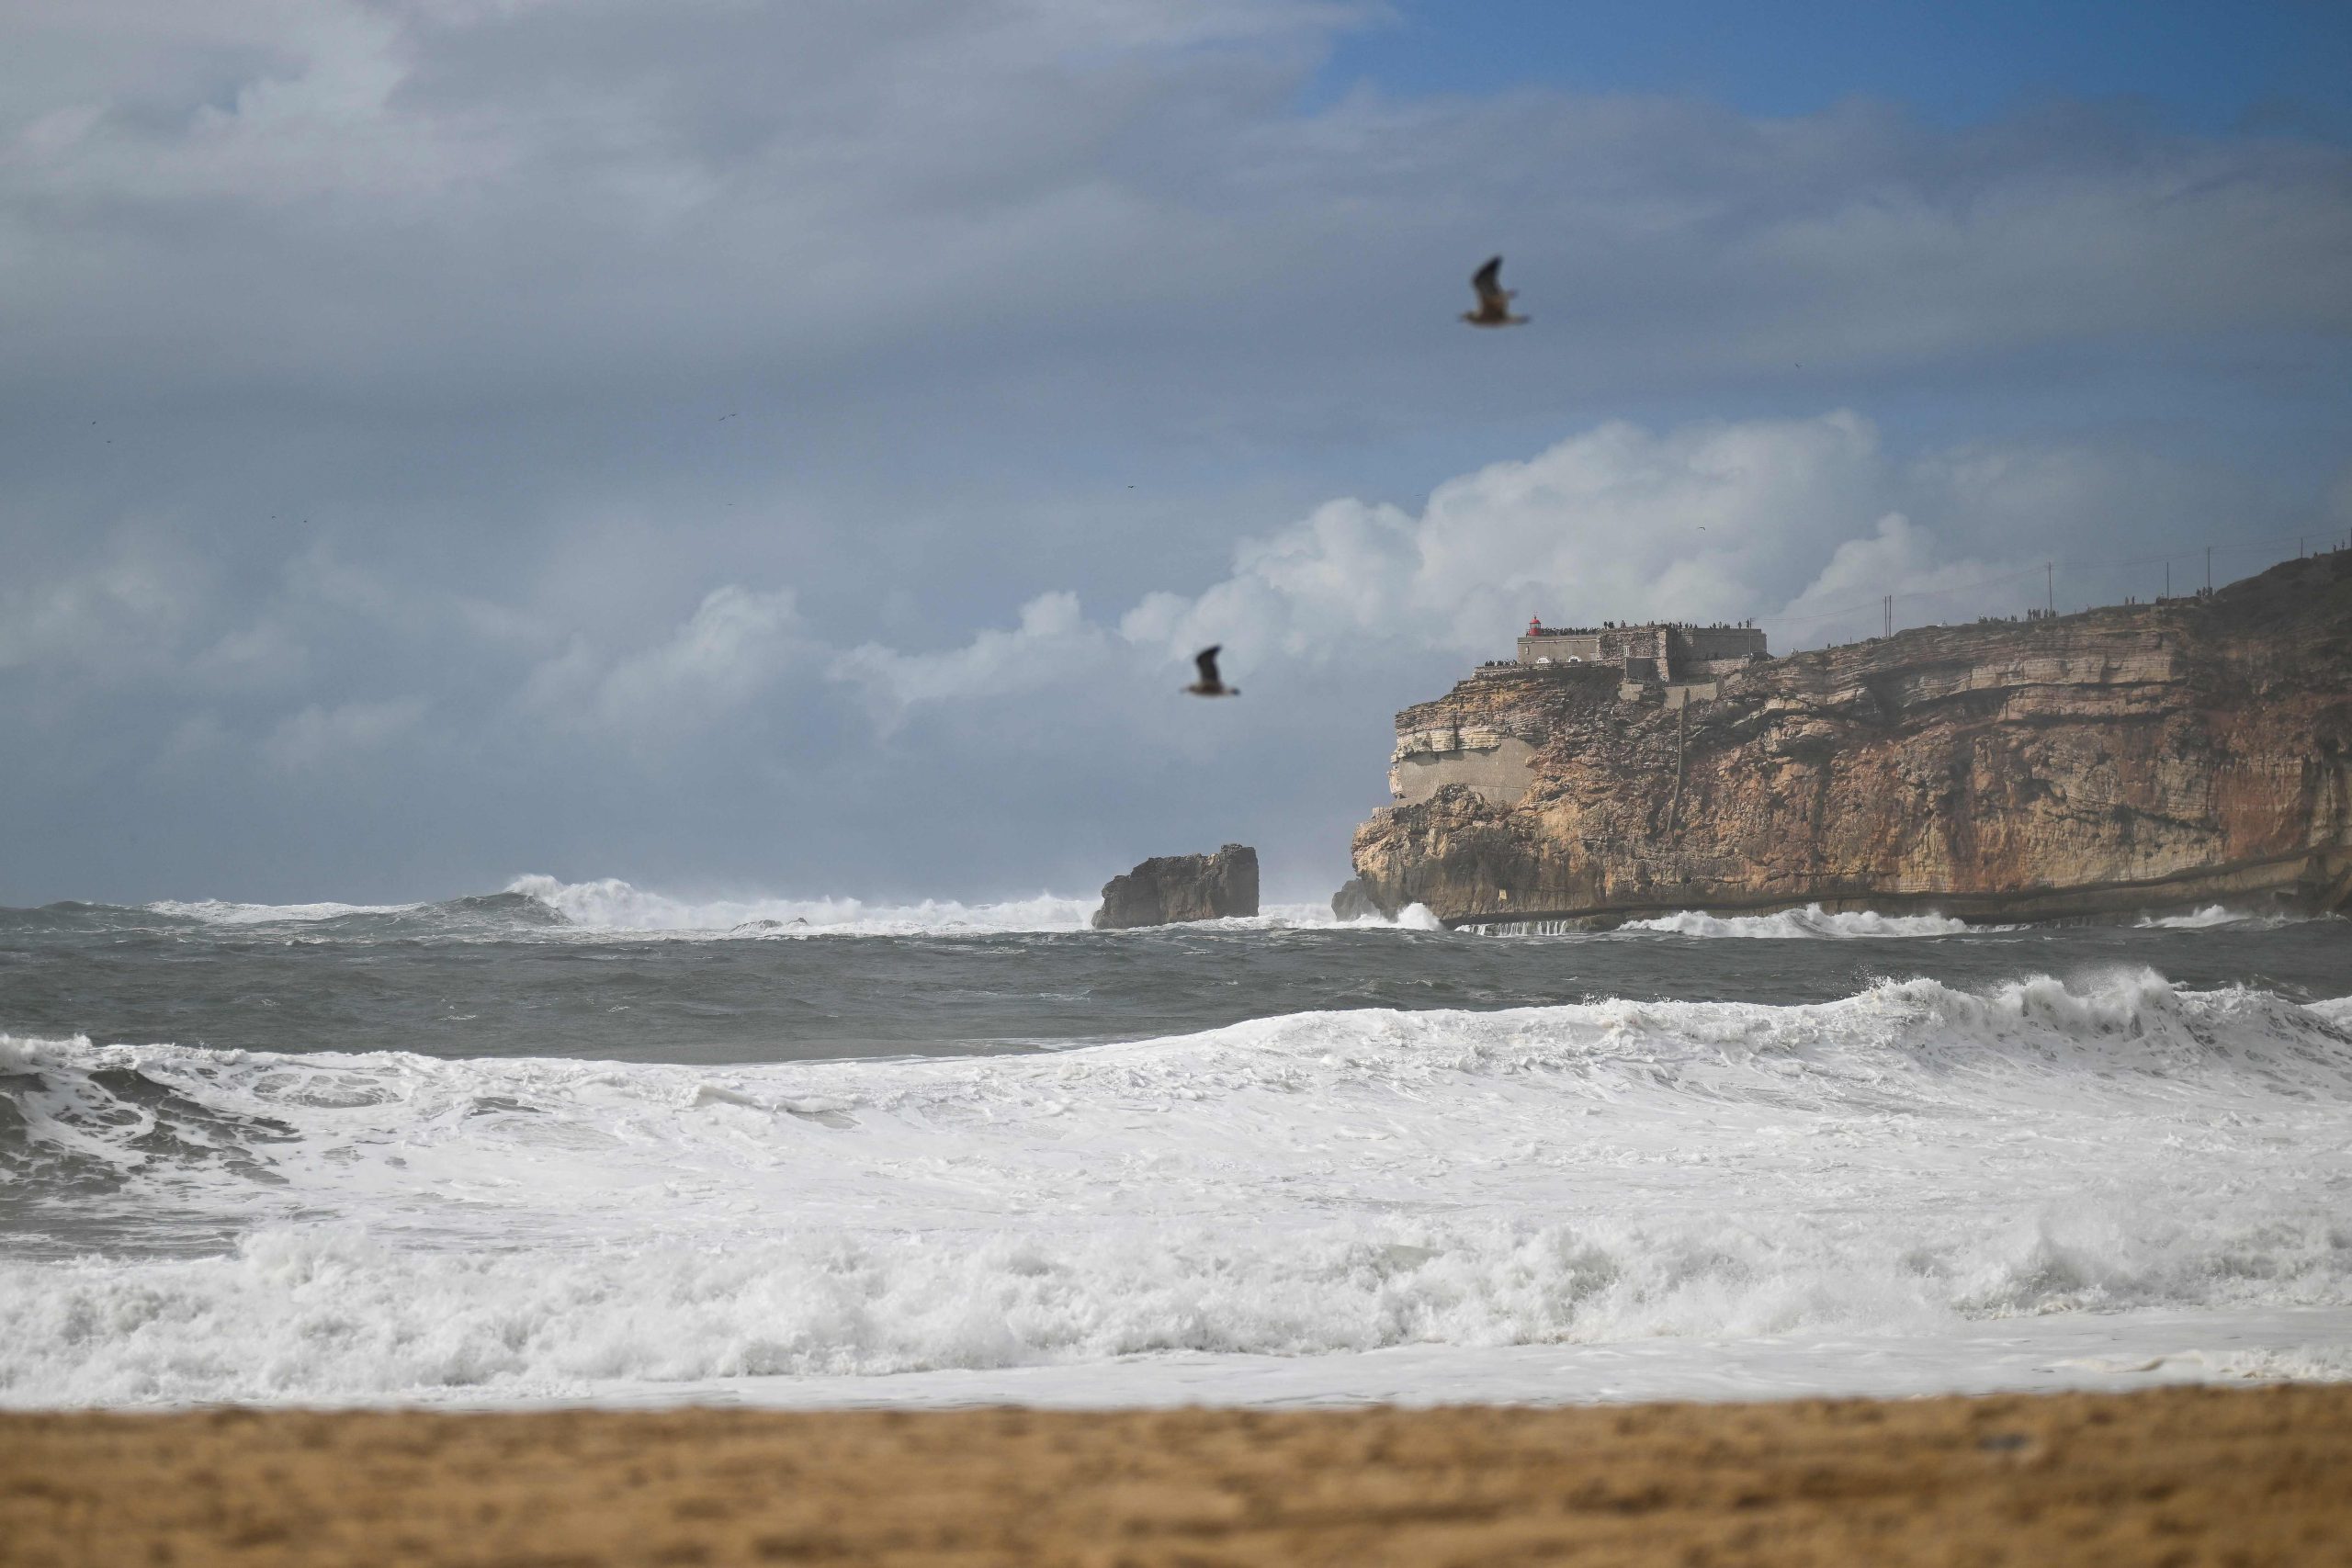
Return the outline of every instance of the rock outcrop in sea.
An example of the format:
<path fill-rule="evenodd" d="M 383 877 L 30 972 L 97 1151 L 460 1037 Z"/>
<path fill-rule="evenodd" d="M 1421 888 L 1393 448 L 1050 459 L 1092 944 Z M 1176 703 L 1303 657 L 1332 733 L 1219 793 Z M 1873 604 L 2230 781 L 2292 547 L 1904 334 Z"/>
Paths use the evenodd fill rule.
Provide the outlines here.
<path fill-rule="evenodd" d="M 1363 919 L 1383 915 L 1379 903 L 1362 878 L 1351 878 L 1332 896 L 1330 906 L 1335 919 L 1344 921 Z"/>
<path fill-rule="evenodd" d="M 1091 919 L 1094 930 L 1121 929 L 1258 914 L 1260 896 L 1259 864 L 1253 847 L 1228 843 L 1214 853 L 1154 857 L 1106 883 L 1102 890 L 1103 903 Z"/>
<path fill-rule="evenodd" d="M 2052 617 L 1934 627 L 1753 663 L 1690 690 L 1624 682 L 1610 665 L 1494 665 L 1398 716 L 1391 786 L 1403 803 L 1379 810 L 1356 831 L 1352 859 L 1362 885 L 1385 914 L 1419 901 L 1449 923 L 1624 919 L 1679 910 L 1927 909 L 1980 920 L 2108 915 L 2211 903 L 2325 911 L 2352 905 L 2352 552 L 2286 563 L 2211 594 Z"/>

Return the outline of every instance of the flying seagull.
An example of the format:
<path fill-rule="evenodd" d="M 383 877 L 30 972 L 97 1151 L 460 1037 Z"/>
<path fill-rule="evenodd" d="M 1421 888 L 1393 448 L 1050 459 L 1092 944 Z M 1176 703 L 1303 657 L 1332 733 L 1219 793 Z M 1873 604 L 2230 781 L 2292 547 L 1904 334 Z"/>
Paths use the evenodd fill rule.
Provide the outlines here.
<path fill-rule="evenodd" d="M 1200 679 L 1182 689 L 1186 693 L 1204 697 L 1235 696 L 1240 694 L 1238 689 L 1226 685 L 1219 675 L 1216 660 L 1222 645 L 1214 645 L 1197 653 L 1195 660 Z"/>
<path fill-rule="evenodd" d="M 1498 255 L 1488 260 L 1473 276 L 1472 285 L 1478 299 L 1477 309 L 1464 313 L 1462 319 L 1474 326 L 1498 327 L 1525 323 L 1530 318 L 1510 313 L 1510 302 L 1517 291 L 1503 289 L 1498 283 L 1502 257 Z"/>

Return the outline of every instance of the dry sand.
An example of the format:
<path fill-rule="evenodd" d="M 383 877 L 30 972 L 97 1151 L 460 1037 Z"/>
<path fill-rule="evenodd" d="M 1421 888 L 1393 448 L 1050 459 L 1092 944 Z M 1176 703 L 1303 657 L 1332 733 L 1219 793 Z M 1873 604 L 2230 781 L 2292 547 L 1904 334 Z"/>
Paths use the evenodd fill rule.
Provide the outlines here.
<path fill-rule="evenodd" d="M 74 1414 L 0 1416 L 0 1563 L 28 1564 L 393 1563 L 557 1565 L 834 1562 L 1170 1564 L 1584 1563 L 2352 1563 L 2352 1387 L 2297 1387 L 2028 1397 L 1615 1407 L 1088 1414 L 995 1410 L 913 1414 L 570 1411 L 515 1414 L 211 1412 L 162 1416 Z"/>

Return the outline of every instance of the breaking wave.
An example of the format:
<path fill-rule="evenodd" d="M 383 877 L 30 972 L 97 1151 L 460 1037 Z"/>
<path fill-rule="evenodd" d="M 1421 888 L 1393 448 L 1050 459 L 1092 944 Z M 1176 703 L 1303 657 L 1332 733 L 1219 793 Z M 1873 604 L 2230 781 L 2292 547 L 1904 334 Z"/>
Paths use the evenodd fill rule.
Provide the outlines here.
<path fill-rule="evenodd" d="M 514 1398 L 649 1381 L 1033 1365 L 1174 1349 L 1294 1355 L 1408 1344 L 1474 1345 L 1924 1328 L 1970 1318 L 2115 1307 L 2352 1304 L 2352 1230 L 2339 1212 L 2352 1091 L 2352 999 L 2305 1008 L 2260 989 L 2188 991 L 2136 970 L 2067 982 L 2043 976 L 1973 991 L 1911 979 L 1816 1006 L 1613 1001 L 1490 1012 L 1371 1010 L 1293 1015 L 1160 1040 L 1016 1056 L 697 1066 L 557 1059 L 443 1060 L 394 1053 L 301 1055 L 0 1038 L 0 1187 L 28 1230 L 113 1215 L 129 1239 L 113 1257 L 0 1263 L 0 1404 L 412 1397 L 460 1389 Z M 187 1258 L 135 1244 L 194 1214 L 234 1244 Z"/>
<path fill-rule="evenodd" d="M 1956 935 L 1978 929 L 1961 919 L 1932 914 L 1901 916 L 1865 911 L 1826 911 L 1817 902 L 1801 909 L 1754 916 L 1717 917 L 1691 910 L 1659 918 L 1628 922 L 1620 930 L 1709 938 L 1806 939 L 1914 938 Z"/>
<path fill-rule="evenodd" d="M 600 937 L 781 938 L 813 936 L 899 937 L 1062 933 L 1086 931 L 1100 899 L 1044 893 L 1027 898 L 976 903 L 934 899 L 896 904 L 847 897 L 747 897 L 695 900 L 648 890 L 614 878 L 571 883 L 535 874 L 515 878 L 503 893 L 413 904 L 367 905 L 329 902 L 276 905 L 218 900 L 161 901 L 137 907 L 62 903 L 30 909 L 0 909 L 0 930 L 32 933 L 211 931 L 259 935 L 281 929 L 302 939 Z M 1397 921 L 1338 922 L 1324 905 L 1268 904 L 1259 916 L 1198 923 L 1228 931 L 1361 928 L 1442 929 L 1421 905 L 1408 908 Z"/>
<path fill-rule="evenodd" d="M 1952 1227 L 1852 1239 L 1826 1227 L 1717 1223 L 1531 1224 L 1390 1221 L 1251 1233 L 1192 1221 L 1131 1233 L 935 1236 L 812 1235 L 733 1246 L 645 1244 L 545 1255 L 402 1251 L 356 1228 L 271 1226 L 248 1235 L 227 1258 L 61 1271 L 0 1266 L 0 1404 L 384 1398 L 486 1392 L 530 1398 L 744 1376 L 871 1374 L 1078 1362 L 1156 1352 L 1306 1355 L 1420 1344 L 1479 1347 L 1671 1337 L 1722 1338 L 1844 1331 L 1927 1333 L 1965 1318 L 2144 1306 L 2343 1303 L 2352 1271 L 2352 1240 L 2319 1221 L 2199 1226 L 2094 1211 L 2016 1220 L 1985 1235 Z"/>
<path fill-rule="evenodd" d="M 46 936 L 127 931 L 164 934 L 210 931 L 241 938 L 282 935 L 299 941 L 391 939 L 508 940 L 798 938 L 810 936 L 951 937 L 1071 933 L 1088 930 L 1100 897 L 1041 892 L 1028 897 L 975 902 L 930 898 L 903 902 L 841 897 L 684 897 L 607 878 L 573 882 L 535 873 L 514 878 L 499 893 L 396 905 L 323 902 L 270 904 L 216 899 L 162 900 L 137 907 L 68 902 L 30 908 L 0 908 L 0 931 Z M 1943 915 L 1826 910 L 1817 904 L 1769 914 L 1722 917 L 1694 910 L 1626 922 L 1608 934 L 1748 939 L 1924 939 L 2030 929 L 2014 925 L 1978 925 Z M 1394 919 L 1337 919 L 1325 904 L 1268 903 L 1259 916 L 1196 923 L 1195 929 L 1231 931 L 1380 930 L 1438 932 L 1448 929 L 1424 904 L 1409 904 Z M 2242 911 L 2217 905 L 2190 912 L 2138 919 L 2141 930 L 2270 930 L 2304 923 L 2306 917 Z M 1505 920 L 1466 924 L 1461 933 L 1473 936 L 1593 935 L 1589 920 Z"/>
<path fill-rule="evenodd" d="M 2324 916 L 2303 916 L 2236 910 L 2216 903 L 2190 912 L 2163 916 L 2144 916 L 2135 923 L 2141 929 L 2173 930 L 2207 930 L 2227 928 L 2256 930 L 2271 930 L 2301 923 L 2311 919 L 2328 919 Z"/>
<path fill-rule="evenodd" d="M 276 905 L 206 899 L 190 901 L 161 900 L 143 906 L 149 911 L 163 916 L 197 921 L 204 924 L 233 926 L 332 920 L 352 916 L 407 914 L 431 906 L 421 904 L 393 905 L 356 905 L 334 902 Z"/>
<path fill-rule="evenodd" d="M 687 900 L 641 889 L 617 878 L 567 884 L 544 874 L 517 877 L 507 890 L 539 901 L 579 929 L 591 931 L 745 936 L 862 935 L 895 936 L 1069 932 L 1088 930 L 1101 896 L 1076 897 L 1043 892 L 1030 898 L 973 904 L 931 898 L 910 904 L 876 903 L 848 897 Z M 1221 931 L 1395 926 L 1415 930 L 1442 929 L 1419 904 L 1407 908 L 1396 921 L 1339 922 L 1323 905 L 1267 904 L 1259 916 L 1195 923 Z"/>
<path fill-rule="evenodd" d="M 506 891 L 535 898 L 584 931 L 728 934 L 786 934 L 819 931 L 838 934 L 905 935 L 963 931 L 1017 932 L 1083 930 L 1098 900 L 1041 894 L 1032 898 L 975 905 L 932 899 L 899 906 L 843 897 L 687 900 L 641 889 L 616 877 L 568 884 L 548 875 L 529 874 L 513 880 Z"/>

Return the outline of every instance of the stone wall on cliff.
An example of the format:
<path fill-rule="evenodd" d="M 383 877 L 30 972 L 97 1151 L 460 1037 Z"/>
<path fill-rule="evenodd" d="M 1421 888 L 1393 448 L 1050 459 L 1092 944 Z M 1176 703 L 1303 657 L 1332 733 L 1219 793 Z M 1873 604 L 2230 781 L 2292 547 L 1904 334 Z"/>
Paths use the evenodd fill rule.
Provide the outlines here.
<path fill-rule="evenodd" d="M 1384 910 L 1421 901 L 1448 921 L 1626 918 L 1682 908 L 1760 911 L 1818 902 L 1831 908 L 1922 908 L 1988 919 L 2093 915 L 2217 900 L 2341 908 L 2352 898 L 2352 555 L 2337 553 L 2286 564 L 2205 598 L 2100 609 L 2052 619 L 1936 627 L 1758 663 L 1721 677 L 1715 699 L 1668 708 L 1652 694 L 1623 696 L 1614 673 L 1572 667 L 1485 670 L 1442 698 L 1399 713 L 1397 759 L 1465 757 L 1470 738 L 1509 737 L 1527 748 L 1526 783 L 1514 795 L 1478 778 L 1440 779 L 1362 825 L 1354 840 L 1355 870 Z"/>

